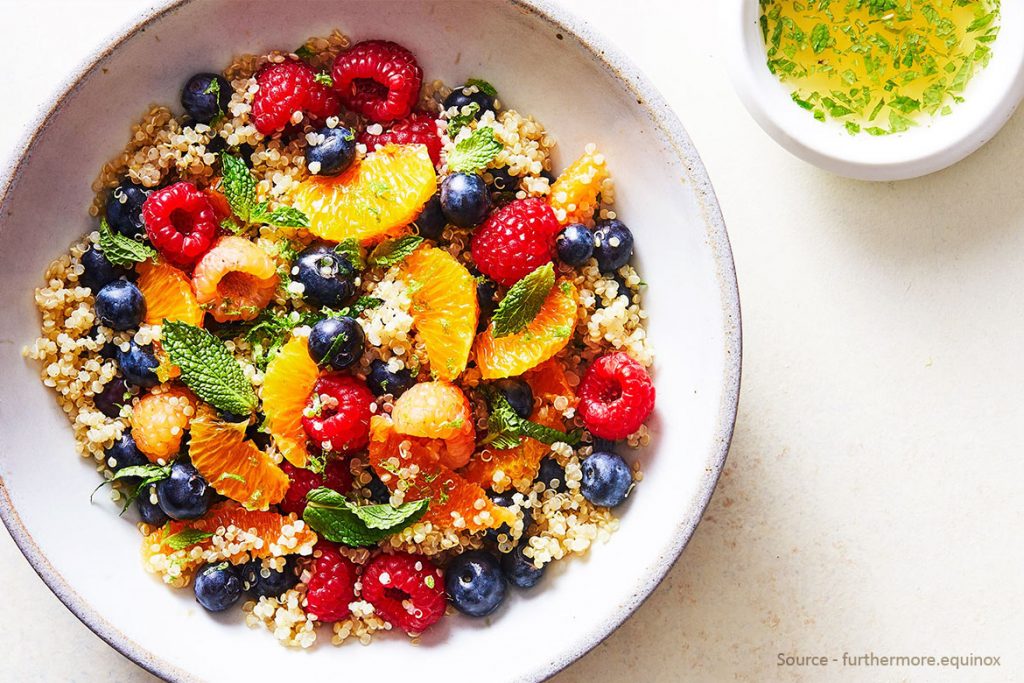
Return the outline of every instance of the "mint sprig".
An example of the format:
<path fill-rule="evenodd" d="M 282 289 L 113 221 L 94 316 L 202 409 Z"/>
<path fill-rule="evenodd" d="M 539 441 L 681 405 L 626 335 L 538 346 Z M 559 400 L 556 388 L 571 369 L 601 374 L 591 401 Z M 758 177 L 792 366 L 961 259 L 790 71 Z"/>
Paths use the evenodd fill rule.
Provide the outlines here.
<path fill-rule="evenodd" d="M 228 350 L 224 342 L 206 330 L 184 323 L 165 320 L 162 329 L 162 344 L 172 363 L 181 368 L 181 380 L 202 400 L 218 409 L 242 415 L 250 414 L 256 409 L 257 397 L 250 382 L 246 378 L 239 363 Z"/>
<path fill-rule="evenodd" d="M 99 249 L 107 259 L 115 266 L 126 267 L 145 261 L 156 256 L 156 251 L 148 245 L 124 235 L 112 231 L 104 217 L 100 224 Z"/>
<path fill-rule="evenodd" d="M 303 515 L 304 521 L 315 531 L 328 540 L 354 547 L 371 546 L 417 521 L 424 513 L 429 505 L 429 499 L 423 499 L 394 506 L 387 504 L 359 506 L 341 494 L 328 488 L 321 487 L 312 490 L 306 495 L 307 505 Z"/>
<path fill-rule="evenodd" d="M 488 434 L 483 442 L 499 449 L 508 449 L 520 445 L 524 436 L 548 445 L 561 442 L 574 446 L 579 443 L 581 435 L 578 430 L 565 432 L 519 417 L 503 394 L 495 390 L 487 390 L 490 411 L 488 417 Z"/>
<path fill-rule="evenodd" d="M 335 246 L 334 251 L 346 257 L 346 258 L 355 270 L 362 270 L 366 268 L 366 263 L 361 246 L 356 238 L 345 238 Z"/>
<path fill-rule="evenodd" d="M 491 97 L 497 97 L 497 91 L 495 87 L 486 80 L 475 78 L 471 78 L 466 81 L 465 86 L 476 86 L 479 91 Z"/>
<path fill-rule="evenodd" d="M 369 257 L 369 263 L 374 266 L 383 267 L 389 267 L 400 262 L 415 251 L 423 243 L 423 239 L 420 235 L 410 234 L 382 242 L 375 247 Z"/>
<path fill-rule="evenodd" d="M 180 531 L 164 539 L 163 543 L 167 545 L 175 551 L 179 551 L 195 545 L 213 537 L 213 533 L 198 530 L 190 527 L 186 527 Z"/>
<path fill-rule="evenodd" d="M 448 154 L 447 163 L 448 169 L 455 172 L 476 173 L 485 168 L 504 148 L 502 143 L 495 138 L 493 129 L 487 126 L 475 129 L 471 135 L 455 144 L 455 148 Z"/>
<path fill-rule="evenodd" d="M 264 224 L 283 227 L 305 228 L 309 226 L 309 219 L 303 212 L 292 207 L 282 206 L 270 211 L 267 202 L 257 202 L 257 179 L 242 159 L 222 151 L 221 155 L 222 173 L 221 189 L 234 215 L 244 224 Z"/>
<path fill-rule="evenodd" d="M 498 338 L 518 333 L 527 327 L 538 314 L 555 283 L 554 264 L 548 263 L 534 270 L 513 285 L 498 305 L 492 317 L 493 337 Z"/>
<path fill-rule="evenodd" d="M 450 138 L 454 138 L 466 126 L 477 119 L 480 109 L 479 103 L 471 102 L 456 113 L 448 118 L 447 132 Z"/>
<path fill-rule="evenodd" d="M 143 465 L 124 467 L 117 471 L 110 479 L 106 480 L 94 489 L 90 497 L 90 503 L 96 492 L 106 485 L 111 485 L 116 481 L 136 478 L 140 479 L 134 490 L 125 496 L 125 501 L 121 513 L 122 515 L 127 509 L 143 492 L 149 486 L 170 477 L 171 465 L 162 466 L 147 464 Z"/>

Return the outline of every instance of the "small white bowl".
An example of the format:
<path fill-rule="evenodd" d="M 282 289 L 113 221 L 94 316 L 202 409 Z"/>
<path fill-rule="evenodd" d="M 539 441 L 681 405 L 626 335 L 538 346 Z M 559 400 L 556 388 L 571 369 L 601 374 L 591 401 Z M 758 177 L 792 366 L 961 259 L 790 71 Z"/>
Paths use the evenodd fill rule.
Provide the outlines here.
<path fill-rule="evenodd" d="M 974 75 L 964 95 L 965 102 L 955 105 L 951 114 L 923 122 L 906 133 L 875 137 L 863 134 L 852 136 L 833 121 L 819 122 L 790 99 L 791 89 L 768 70 L 765 47 L 759 24 L 759 3 L 755 0 L 729 0 L 723 3 L 722 26 L 726 37 L 729 66 L 734 87 L 750 113 L 764 130 L 791 153 L 821 168 L 840 175 L 863 180 L 884 181 L 913 178 L 941 170 L 965 158 L 994 137 L 1012 115 L 1024 95 L 1024 2 L 1002 2 L 1000 34 L 993 44 L 993 56 L 988 66 Z"/>

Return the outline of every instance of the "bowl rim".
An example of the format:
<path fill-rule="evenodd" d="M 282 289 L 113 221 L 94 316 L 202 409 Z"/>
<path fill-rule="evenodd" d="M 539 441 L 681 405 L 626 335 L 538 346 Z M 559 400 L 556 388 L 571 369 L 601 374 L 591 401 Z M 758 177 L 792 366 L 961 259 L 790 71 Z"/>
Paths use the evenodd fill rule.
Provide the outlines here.
<path fill-rule="evenodd" d="M 966 103 L 959 105 L 951 116 L 933 120 L 906 133 L 881 137 L 849 136 L 833 121 L 817 125 L 806 112 L 793 105 L 789 97 L 790 89 L 767 70 L 764 44 L 758 23 L 759 3 L 755 0 L 723 0 L 719 19 L 725 40 L 728 70 L 734 90 L 751 116 L 774 141 L 794 155 L 829 172 L 859 180 L 880 181 L 906 180 L 942 170 L 971 155 L 996 135 L 1013 115 L 1024 95 L 1024 30 L 1015 22 L 1006 22 L 1006 13 L 1012 18 L 1024 14 L 1020 7 L 1006 3 L 1001 6 L 999 45 L 1003 46 L 986 68 L 976 73 L 969 87 L 974 85 Z M 978 82 L 985 83 L 983 100 L 979 100 Z M 1000 60 L 999 70 L 994 70 L 996 58 Z"/>
<path fill-rule="evenodd" d="M 723 341 L 726 366 L 712 449 L 707 455 L 707 473 L 691 514 L 677 525 L 668 551 L 638 583 L 638 590 L 614 617 L 596 626 L 560 657 L 536 667 L 537 680 L 546 680 L 569 666 L 610 636 L 657 588 L 689 542 L 711 499 L 731 445 L 738 408 L 742 362 L 742 331 L 739 292 L 732 252 L 722 212 L 705 167 L 684 126 L 658 90 L 616 46 L 582 19 L 550 0 L 506 0 L 511 6 L 548 24 L 552 29 L 576 39 L 596 62 L 623 83 L 654 122 L 663 141 L 667 143 L 684 167 L 704 217 L 708 244 L 712 250 L 725 322 Z M 204 680 L 149 651 L 113 626 L 56 570 L 23 524 L 0 474 L 0 517 L 21 552 L 41 579 L 72 614 L 113 649 L 152 674 L 168 681 L 198 683 Z M 162 0 L 132 16 L 67 74 L 47 99 L 43 100 L 8 157 L 11 162 L 0 173 L 0 210 L 4 206 L 37 142 L 49 125 L 49 121 L 101 63 L 134 35 L 196 0 Z"/>

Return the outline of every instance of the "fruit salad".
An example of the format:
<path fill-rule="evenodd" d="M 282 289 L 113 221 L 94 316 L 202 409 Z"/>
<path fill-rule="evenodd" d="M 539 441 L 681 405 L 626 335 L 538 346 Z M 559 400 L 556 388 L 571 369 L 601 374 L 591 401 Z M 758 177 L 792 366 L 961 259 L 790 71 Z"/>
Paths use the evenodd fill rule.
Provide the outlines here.
<path fill-rule="evenodd" d="M 384 39 L 353 42 L 337 30 L 288 52 L 241 56 L 220 73 L 198 73 L 184 80 L 179 108 L 152 107 L 132 130 L 126 147 L 100 170 L 89 232 L 52 263 L 34 297 L 42 317 L 41 338 L 25 349 L 70 421 L 78 451 L 103 476 L 99 488 L 141 532 L 141 566 L 169 587 L 191 591 L 206 611 L 240 609 L 250 627 L 266 627 L 285 645 L 307 647 L 326 634 L 335 645 L 386 630 L 418 637 L 451 612 L 479 618 L 494 613 L 513 590 L 537 590 L 549 563 L 582 554 L 617 528 L 616 512 L 642 478 L 635 450 L 646 445 L 655 396 L 632 232 L 613 210 L 612 162 L 593 144 L 563 152 L 567 164 L 559 173 L 552 160 L 555 139 L 538 121 L 509 107 L 488 74 L 466 74 L 454 87 L 426 79 L 413 52 Z"/>

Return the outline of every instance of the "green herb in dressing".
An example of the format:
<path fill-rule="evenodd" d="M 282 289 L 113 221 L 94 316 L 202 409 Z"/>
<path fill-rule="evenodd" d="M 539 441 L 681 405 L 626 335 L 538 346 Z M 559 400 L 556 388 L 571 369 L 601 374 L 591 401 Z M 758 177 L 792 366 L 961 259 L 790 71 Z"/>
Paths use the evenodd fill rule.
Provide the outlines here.
<path fill-rule="evenodd" d="M 954 106 L 963 101 L 963 92 L 974 74 L 988 64 L 999 29 L 999 0 L 760 0 L 760 24 L 766 47 L 768 69 L 792 89 L 792 100 L 822 122 L 831 118 L 843 123 L 850 134 L 884 135 L 903 132 L 931 117 L 951 113 Z"/>

